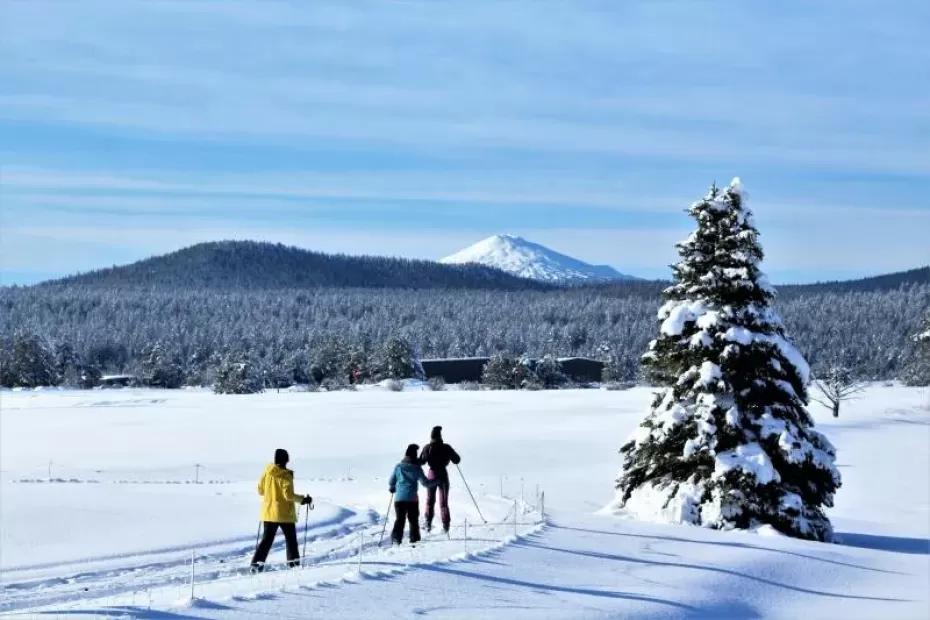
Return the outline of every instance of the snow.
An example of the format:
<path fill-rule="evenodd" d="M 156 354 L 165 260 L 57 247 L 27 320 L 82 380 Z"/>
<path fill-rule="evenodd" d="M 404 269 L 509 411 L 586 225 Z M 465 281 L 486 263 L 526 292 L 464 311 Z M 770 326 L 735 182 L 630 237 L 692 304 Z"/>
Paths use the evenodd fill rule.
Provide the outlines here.
<path fill-rule="evenodd" d="M 393 384 L 398 384 L 402 387 L 400 391 L 431 391 L 432 389 L 427 382 L 419 379 L 408 378 L 399 380 L 393 379 L 385 379 L 378 383 L 378 386 L 382 388 L 388 388 Z M 363 390 L 365 386 L 360 386 Z"/>
<path fill-rule="evenodd" d="M 560 253 L 517 236 L 507 234 L 491 236 L 439 261 L 448 264 L 476 263 L 500 269 L 517 276 L 549 282 L 595 281 L 627 280 L 636 278 L 621 273 L 606 265 L 592 265 Z"/>
<path fill-rule="evenodd" d="M 704 385 L 710 385 L 718 381 L 722 378 L 722 373 L 720 367 L 716 364 L 710 361 L 704 361 L 701 366 L 699 372 L 699 382 Z"/>
<path fill-rule="evenodd" d="M 743 327 L 734 326 L 727 329 L 723 336 L 726 341 L 733 342 L 744 345 L 749 345 L 753 340 L 753 333 L 749 330 Z"/>
<path fill-rule="evenodd" d="M 681 484 L 670 499 L 664 489 L 657 488 L 650 483 L 646 483 L 634 489 L 623 510 L 623 515 L 646 521 L 655 519 L 660 523 L 679 523 L 693 520 L 693 516 L 699 508 L 703 487 L 699 485 Z M 613 504 L 608 504 L 601 514 L 609 514 L 615 510 Z"/>
<path fill-rule="evenodd" d="M 705 331 L 701 330 L 692 335 L 689 341 L 689 346 L 694 348 L 705 347 L 710 347 L 713 343 L 713 338 Z"/>
<path fill-rule="evenodd" d="M 740 177 L 734 177 L 731 181 L 728 188 L 732 193 L 738 194 L 745 197 L 742 183 Z"/>
<path fill-rule="evenodd" d="M 663 320 L 659 330 L 663 335 L 672 336 L 681 335 L 684 330 L 686 323 L 696 321 L 708 311 L 705 305 L 702 301 L 668 301 L 658 310 L 658 318 Z"/>
<path fill-rule="evenodd" d="M 406 391 L 395 393 L 379 386 L 353 392 L 287 392 L 223 397 L 203 390 L 1 391 L 0 398 L 0 562 L 4 611 L 95 616 L 235 618 L 258 617 L 434 617 L 451 618 L 699 617 L 926 618 L 930 572 L 930 404 L 927 389 L 872 385 L 835 420 L 827 408 L 812 407 L 816 422 L 836 446 L 844 482 L 829 513 L 840 545 L 789 539 L 768 526 L 729 532 L 644 522 L 629 513 L 596 512 L 614 496 L 611 482 L 619 465 L 618 442 L 636 429 L 652 397 L 652 389 L 533 392 Z M 386 477 L 409 441 L 423 442 L 437 423 L 463 457 L 462 468 L 487 518 L 507 522 L 517 497 L 521 521 L 515 538 L 511 524 L 484 527 L 455 471 L 452 486 L 453 540 L 434 534 L 419 547 L 376 548 L 387 501 Z M 311 493 L 317 503 L 308 523 L 308 567 L 251 577 L 238 574 L 254 547 L 258 510 L 254 481 L 276 446 L 290 449 L 298 491 Z M 668 511 L 695 510 L 701 489 L 682 484 Z M 723 465 L 765 470 L 749 445 Z M 537 483 L 544 491 L 548 524 L 539 529 L 533 509 Z M 197 550 L 195 597 L 189 597 L 190 551 Z M 356 555 L 360 534 L 364 546 L 360 572 Z M 798 502 L 785 495 L 781 506 L 790 510 Z M 269 559 L 283 561 L 280 542 Z"/>
<path fill-rule="evenodd" d="M 780 478 L 769 457 L 758 443 L 754 442 L 738 446 L 734 449 L 718 453 L 715 459 L 715 467 L 714 472 L 715 476 L 724 475 L 730 471 L 737 470 L 753 476 L 759 484 L 767 484 L 774 481 L 778 481 Z"/>

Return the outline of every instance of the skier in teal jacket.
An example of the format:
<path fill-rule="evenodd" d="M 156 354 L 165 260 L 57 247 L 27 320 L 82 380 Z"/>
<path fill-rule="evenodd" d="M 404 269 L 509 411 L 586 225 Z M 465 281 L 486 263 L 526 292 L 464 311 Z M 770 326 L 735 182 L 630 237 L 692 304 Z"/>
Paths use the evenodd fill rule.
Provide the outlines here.
<path fill-rule="evenodd" d="M 412 545 L 420 541 L 419 521 L 418 484 L 422 483 L 427 488 L 435 487 L 438 482 L 427 479 L 417 459 L 419 446 L 411 443 L 407 448 L 403 459 L 395 467 L 389 479 L 389 490 L 394 495 L 395 521 L 391 536 L 393 542 L 398 545 L 402 542 L 405 520 L 409 523 L 409 540 Z"/>

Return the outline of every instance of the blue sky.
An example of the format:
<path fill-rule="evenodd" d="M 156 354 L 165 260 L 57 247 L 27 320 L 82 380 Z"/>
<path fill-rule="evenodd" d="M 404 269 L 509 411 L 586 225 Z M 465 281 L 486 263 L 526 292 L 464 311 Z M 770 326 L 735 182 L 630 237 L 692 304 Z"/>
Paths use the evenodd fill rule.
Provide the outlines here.
<path fill-rule="evenodd" d="M 234 238 L 266 239 L 326 251 L 439 258 L 493 233 L 515 233 L 580 258 L 646 277 L 667 277 L 674 246 L 692 227 L 682 210 L 711 184 L 739 175 L 747 188 L 767 255 L 765 268 L 775 282 L 853 277 L 930 264 L 930 2 L 860 2 L 310 2 L 5 2 L 0 5 L 0 275 L 4 284 L 21 283 L 134 260 L 201 241 Z"/>

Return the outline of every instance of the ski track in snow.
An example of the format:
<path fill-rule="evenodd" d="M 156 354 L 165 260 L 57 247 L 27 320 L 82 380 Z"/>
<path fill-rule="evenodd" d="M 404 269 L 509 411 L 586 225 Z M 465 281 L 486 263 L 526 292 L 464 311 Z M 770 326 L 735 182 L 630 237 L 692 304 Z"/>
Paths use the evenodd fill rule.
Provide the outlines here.
<path fill-rule="evenodd" d="M 77 599 L 112 597 L 125 592 L 144 591 L 169 583 L 189 581 L 191 545 L 143 550 L 137 553 L 108 555 L 61 562 L 53 562 L 4 568 L 4 595 L 0 611 L 42 606 Z M 248 564 L 255 546 L 255 536 L 243 536 L 230 539 L 204 541 L 196 546 L 198 560 L 206 574 L 216 578 L 238 574 Z M 308 532 L 308 556 L 311 562 L 319 561 L 339 551 L 348 538 L 378 518 L 372 511 L 365 515 L 365 524 L 348 524 L 351 518 L 361 515 L 343 507 L 336 518 L 317 522 Z M 284 543 L 280 536 L 271 552 L 281 554 Z"/>
<path fill-rule="evenodd" d="M 118 613 L 121 609 L 128 615 L 182 606 L 195 607 L 206 605 L 217 608 L 210 600 L 260 601 L 276 592 L 332 586 L 395 575 L 425 564 L 453 562 L 476 558 L 541 529 L 544 523 L 525 503 L 518 522 L 512 525 L 510 511 L 500 523 L 468 525 L 467 541 L 462 525 L 453 525 L 449 536 L 436 528 L 416 546 L 391 547 L 389 531 L 381 540 L 384 519 L 371 509 L 362 514 L 341 506 L 338 517 L 315 523 L 308 531 L 306 551 L 300 568 L 288 570 L 283 562 L 274 562 L 284 554 L 284 540 L 278 536 L 263 574 L 251 575 L 248 568 L 256 538 L 248 536 L 199 543 L 196 547 L 195 598 L 190 598 L 191 546 L 153 549 L 137 553 L 95 557 L 64 562 L 5 568 L 0 616 L 19 616 L 24 613 L 51 614 L 77 614 L 86 609 L 104 607 Z M 298 541 L 303 546 L 303 527 L 298 532 Z M 362 517 L 363 523 L 350 523 Z"/>

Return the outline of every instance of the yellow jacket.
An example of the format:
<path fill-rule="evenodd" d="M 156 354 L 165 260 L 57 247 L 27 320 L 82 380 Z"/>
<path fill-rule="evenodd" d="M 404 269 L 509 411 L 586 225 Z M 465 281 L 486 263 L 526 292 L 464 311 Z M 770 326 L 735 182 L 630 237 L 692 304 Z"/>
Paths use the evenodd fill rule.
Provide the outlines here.
<path fill-rule="evenodd" d="M 303 497 L 295 494 L 293 483 L 293 471 L 269 463 L 265 469 L 258 483 L 257 490 L 262 499 L 261 521 L 284 523 L 297 523 L 297 518 L 296 504 L 300 504 Z"/>

